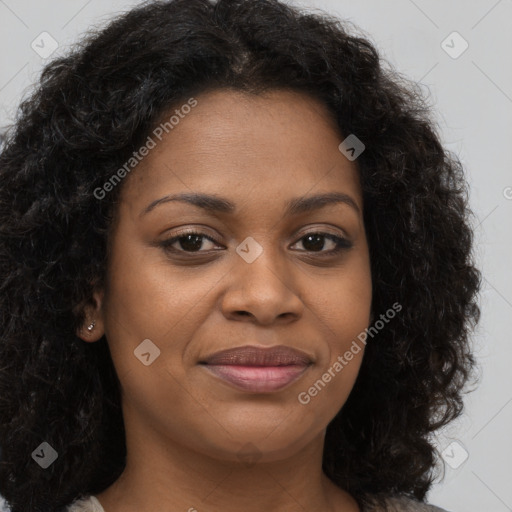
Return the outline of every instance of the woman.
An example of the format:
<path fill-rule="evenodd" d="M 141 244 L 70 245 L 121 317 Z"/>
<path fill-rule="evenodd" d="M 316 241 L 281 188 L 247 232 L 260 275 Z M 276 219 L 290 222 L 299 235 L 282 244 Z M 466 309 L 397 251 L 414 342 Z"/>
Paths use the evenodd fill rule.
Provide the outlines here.
<path fill-rule="evenodd" d="M 38 88 L 22 107 L 0 157 L 1 317 L 0 488 L 12 511 L 280 511 L 305 510 L 340 511 L 442 510 L 424 502 L 438 461 L 431 434 L 462 414 L 462 393 L 475 364 L 469 345 L 469 333 L 478 321 L 480 274 L 473 264 L 466 185 L 460 162 L 442 147 L 428 108 L 416 86 L 381 64 L 378 53 L 368 40 L 349 34 L 340 20 L 303 13 L 275 0 L 179 0 L 144 4 L 115 19 L 109 26 L 88 36 L 73 52 L 46 65 Z"/>

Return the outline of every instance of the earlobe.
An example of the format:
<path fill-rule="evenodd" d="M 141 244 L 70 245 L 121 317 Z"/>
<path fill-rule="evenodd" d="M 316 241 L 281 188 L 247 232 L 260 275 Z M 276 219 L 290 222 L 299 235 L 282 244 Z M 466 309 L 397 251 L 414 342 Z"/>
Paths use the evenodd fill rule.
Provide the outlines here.
<path fill-rule="evenodd" d="M 77 336 L 86 342 L 95 342 L 99 340 L 104 334 L 103 329 L 100 329 L 95 320 L 91 321 L 91 322 L 87 321 L 86 324 L 81 327 L 77 333 Z"/>
<path fill-rule="evenodd" d="M 103 291 L 98 291 L 93 294 L 92 300 L 84 306 L 85 320 L 83 325 L 78 329 L 77 336 L 81 338 L 83 341 L 90 342 L 98 341 L 104 334 L 103 313 Z"/>

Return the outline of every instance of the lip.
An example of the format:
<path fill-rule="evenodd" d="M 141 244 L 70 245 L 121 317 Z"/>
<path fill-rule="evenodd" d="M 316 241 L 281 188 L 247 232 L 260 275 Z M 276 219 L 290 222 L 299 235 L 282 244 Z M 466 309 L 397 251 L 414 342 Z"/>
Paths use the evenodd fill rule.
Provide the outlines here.
<path fill-rule="evenodd" d="M 313 360 L 305 353 L 297 349 L 282 345 L 271 347 L 262 347 L 247 345 L 217 352 L 200 361 L 200 364 L 217 365 L 263 366 L 303 365 L 309 365 Z"/>
<path fill-rule="evenodd" d="M 307 365 L 294 365 L 273 367 L 267 366 L 263 367 L 249 366 L 225 365 L 204 365 L 205 369 L 225 381 L 244 391 L 260 393 L 279 391 L 298 379 L 310 367 Z"/>
<path fill-rule="evenodd" d="M 297 380 L 301 377 L 313 362 L 307 354 L 297 349 L 281 345 L 269 348 L 262 348 L 255 346 L 244 346 L 217 352 L 199 363 L 209 372 L 239 389 L 252 392 L 271 392 L 280 390 Z"/>

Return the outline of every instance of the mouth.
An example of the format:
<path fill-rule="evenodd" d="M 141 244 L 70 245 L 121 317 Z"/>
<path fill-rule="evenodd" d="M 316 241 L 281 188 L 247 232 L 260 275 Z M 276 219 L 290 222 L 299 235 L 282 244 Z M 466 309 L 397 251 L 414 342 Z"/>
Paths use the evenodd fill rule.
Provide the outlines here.
<path fill-rule="evenodd" d="M 210 373 L 237 388 L 249 392 L 274 392 L 282 389 L 299 379 L 313 363 L 313 359 L 303 352 L 286 346 L 280 346 L 269 348 L 261 348 L 253 346 L 244 346 L 215 353 L 199 363 Z"/>

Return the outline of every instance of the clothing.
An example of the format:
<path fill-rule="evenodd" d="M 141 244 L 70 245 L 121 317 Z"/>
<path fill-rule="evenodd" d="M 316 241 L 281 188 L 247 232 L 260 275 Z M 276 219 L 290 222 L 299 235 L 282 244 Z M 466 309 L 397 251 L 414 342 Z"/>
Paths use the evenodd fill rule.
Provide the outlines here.
<path fill-rule="evenodd" d="M 447 511 L 438 507 L 420 502 L 404 497 L 396 497 L 388 499 L 388 502 L 390 506 L 390 512 L 447 512 Z M 105 512 L 99 501 L 94 496 L 90 496 L 76 501 L 67 508 L 67 512 Z M 375 509 L 367 512 L 380 512 Z"/>
<path fill-rule="evenodd" d="M 388 498 L 387 503 L 388 501 L 390 512 L 449 512 L 444 509 L 440 508 L 436 506 L 416 501 L 406 497 L 400 496 L 398 497 Z M 369 512 L 380 512 L 376 509 L 372 510 L 367 511 Z M 102 512 L 101 510 L 98 512 Z"/>
<path fill-rule="evenodd" d="M 90 496 L 83 499 L 79 499 L 74 502 L 67 508 L 67 512 L 105 512 L 103 508 L 100 503 L 95 496 Z"/>

